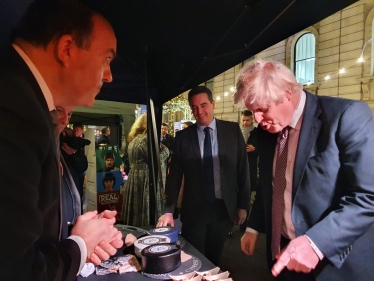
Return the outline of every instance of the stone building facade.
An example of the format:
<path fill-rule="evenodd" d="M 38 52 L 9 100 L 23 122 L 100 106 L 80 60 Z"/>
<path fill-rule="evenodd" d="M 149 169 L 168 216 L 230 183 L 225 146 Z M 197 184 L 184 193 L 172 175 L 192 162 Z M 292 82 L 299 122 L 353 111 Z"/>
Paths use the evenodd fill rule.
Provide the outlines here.
<path fill-rule="evenodd" d="M 248 60 L 257 59 L 268 59 L 280 61 L 295 71 L 295 48 L 301 37 L 306 34 L 313 34 L 315 41 L 315 48 L 314 67 L 314 81 L 304 85 L 304 89 L 317 95 L 331 96 L 365 101 L 374 110 L 374 43 L 371 39 L 374 32 L 374 0 L 360 0 L 354 4 L 303 30 L 257 54 Z M 214 97 L 216 101 L 215 116 L 221 119 L 233 121 L 238 121 L 240 109 L 233 105 L 232 94 L 236 76 L 246 61 L 213 78 L 212 86 Z M 364 62 L 357 62 L 362 55 Z"/>

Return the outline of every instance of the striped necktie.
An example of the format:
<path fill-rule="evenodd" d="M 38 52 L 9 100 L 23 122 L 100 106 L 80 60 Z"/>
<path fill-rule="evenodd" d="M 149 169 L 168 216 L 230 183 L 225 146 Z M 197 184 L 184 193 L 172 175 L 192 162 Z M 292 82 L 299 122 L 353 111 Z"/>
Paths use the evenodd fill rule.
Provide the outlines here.
<path fill-rule="evenodd" d="M 275 259 L 275 257 L 280 251 L 280 243 L 282 230 L 284 210 L 284 193 L 286 186 L 286 180 L 285 176 L 287 164 L 288 144 L 288 136 L 290 127 L 288 126 L 282 130 L 282 134 L 279 141 L 278 153 L 277 157 L 275 170 L 273 191 L 272 198 L 272 242 L 271 246 L 272 252 L 272 258 Z"/>

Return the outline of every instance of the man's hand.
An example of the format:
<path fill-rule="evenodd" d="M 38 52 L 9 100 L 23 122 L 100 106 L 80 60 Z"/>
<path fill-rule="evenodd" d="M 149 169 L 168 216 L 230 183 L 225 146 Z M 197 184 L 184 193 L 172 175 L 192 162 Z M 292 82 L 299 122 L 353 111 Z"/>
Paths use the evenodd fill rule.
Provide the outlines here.
<path fill-rule="evenodd" d="M 246 152 L 249 153 L 247 152 L 251 152 L 255 151 L 255 147 L 251 145 L 247 145 L 246 148 Z"/>
<path fill-rule="evenodd" d="M 116 254 L 116 249 L 122 247 L 123 243 L 122 238 L 122 233 L 114 227 L 116 211 L 106 211 L 98 215 L 96 211 L 92 212 L 88 212 L 78 217 L 75 226 L 72 228 L 71 235 L 76 235 L 82 238 L 85 242 L 87 249 L 87 260 L 97 265 L 103 260 L 108 259 L 110 255 Z"/>
<path fill-rule="evenodd" d="M 244 223 L 247 217 L 247 211 L 244 209 L 236 209 L 236 217 L 234 221 L 235 224 L 240 225 Z"/>
<path fill-rule="evenodd" d="M 174 223 L 173 216 L 171 213 L 166 213 L 160 217 L 157 223 L 156 227 L 168 226 L 169 225 L 173 227 L 174 227 Z"/>
<path fill-rule="evenodd" d="M 241 239 L 241 248 L 244 253 L 248 255 L 253 255 L 255 248 L 255 247 L 257 240 L 258 235 L 254 233 L 246 231 L 243 235 Z"/>
<path fill-rule="evenodd" d="M 65 143 L 62 143 L 61 147 L 68 155 L 72 155 L 72 154 L 76 153 L 77 150 L 70 147 Z"/>
<path fill-rule="evenodd" d="M 98 246 L 95 247 L 94 251 L 91 255 L 87 260 L 88 261 L 95 264 L 95 265 L 99 265 L 102 261 L 107 260 L 112 256 L 116 254 L 118 248 L 123 247 L 122 234 L 119 230 L 118 232 L 113 238 L 113 240 L 110 244 L 108 241 L 104 241 L 100 242 Z M 117 246 L 112 246 L 115 245 Z"/>
<path fill-rule="evenodd" d="M 294 239 L 276 256 L 277 260 L 272 269 L 272 273 L 276 278 L 286 266 L 288 270 L 293 271 L 307 273 L 311 272 L 315 268 L 319 261 L 319 258 L 311 246 L 308 238 L 304 236 L 301 236 Z"/>

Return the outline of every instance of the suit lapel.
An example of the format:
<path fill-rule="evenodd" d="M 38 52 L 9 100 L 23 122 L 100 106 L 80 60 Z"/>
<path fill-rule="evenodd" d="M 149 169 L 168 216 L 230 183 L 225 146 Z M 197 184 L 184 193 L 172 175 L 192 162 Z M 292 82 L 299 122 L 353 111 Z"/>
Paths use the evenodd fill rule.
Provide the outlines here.
<path fill-rule="evenodd" d="M 224 136 L 225 132 L 224 127 L 224 123 L 217 119 L 216 120 L 217 137 L 218 149 L 218 153 L 220 164 L 220 171 L 224 171 L 225 164 L 223 160 L 227 157 L 223 157 L 223 153 L 231 146 L 232 146 L 232 142 L 230 143 L 225 143 L 231 138 L 225 138 Z"/>
<path fill-rule="evenodd" d="M 194 150 L 196 159 L 198 159 L 200 160 L 195 163 L 200 163 L 202 169 L 202 161 L 200 149 L 198 137 L 197 130 L 197 125 L 195 124 L 191 126 L 192 128 L 188 130 L 190 134 L 190 138 L 193 149 Z"/>
<path fill-rule="evenodd" d="M 295 160 L 293 179 L 293 189 L 292 194 L 293 200 L 301 181 L 302 177 L 304 173 L 306 165 L 311 153 L 311 151 L 315 144 L 321 128 L 322 122 L 318 118 L 322 111 L 319 106 L 318 98 L 312 94 L 306 92 L 306 101 L 299 139 L 298 144 Z"/>

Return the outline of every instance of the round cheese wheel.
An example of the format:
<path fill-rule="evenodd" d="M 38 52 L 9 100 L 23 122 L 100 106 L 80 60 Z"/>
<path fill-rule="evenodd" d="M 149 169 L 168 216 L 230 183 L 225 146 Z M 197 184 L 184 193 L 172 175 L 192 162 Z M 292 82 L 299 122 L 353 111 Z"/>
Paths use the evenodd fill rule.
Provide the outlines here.
<path fill-rule="evenodd" d="M 170 272 L 178 268 L 181 264 L 181 249 L 179 245 L 171 244 L 159 244 L 157 245 L 153 245 L 146 248 L 141 251 L 142 257 L 142 265 L 145 273 L 156 274 L 160 274 Z"/>

